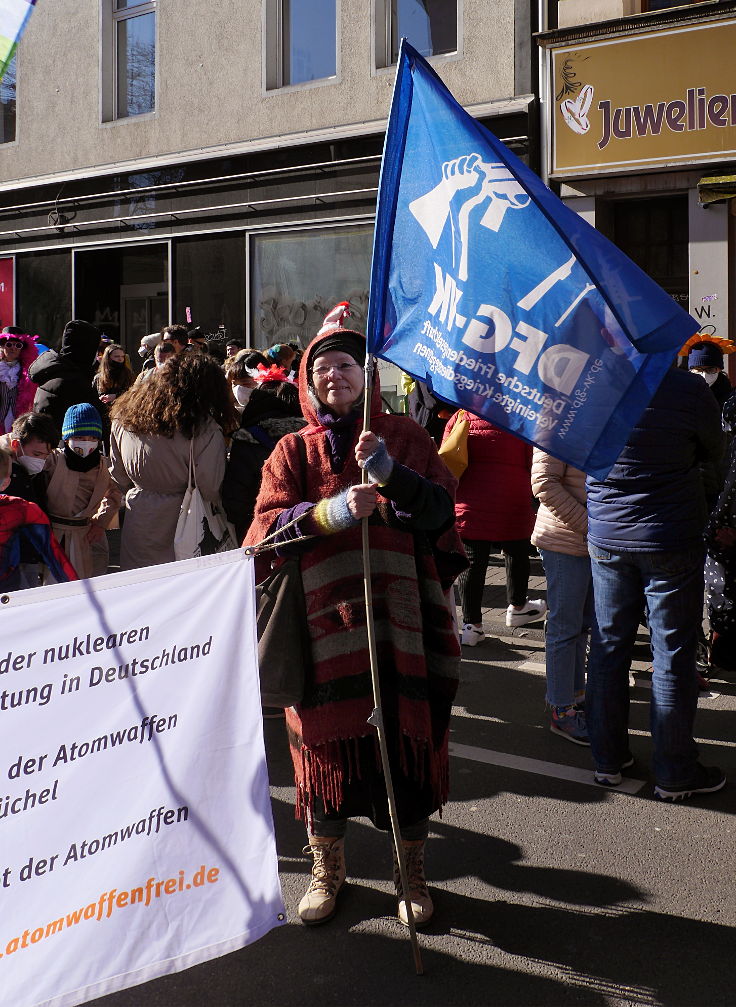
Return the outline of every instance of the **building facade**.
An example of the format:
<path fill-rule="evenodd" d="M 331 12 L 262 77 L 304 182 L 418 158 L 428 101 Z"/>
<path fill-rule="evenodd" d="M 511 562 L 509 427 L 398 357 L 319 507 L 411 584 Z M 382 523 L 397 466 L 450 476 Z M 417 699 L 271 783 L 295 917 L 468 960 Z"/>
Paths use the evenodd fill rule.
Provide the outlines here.
<path fill-rule="evenodd" d="M 6 287 L 0 323 L 15 322 L 53 345 L 68 317 L 87 318 L 133 352 L 141 336 L 170 321 L 190 322 L 258 347 L 282 340 L 306 342 L 334 302 L 350 298 L 357 326 L 365 323 L 374 214 L 381 154 L 400 36 L 404 35 L 428 57 L 460 102 L 538 169 L 534 4 L 511 0 L 297 0 L 214 0 L 206 6 L 179 0 L 40 0 L 21 42 L 2 99 L 3 132 L 0 153 L 0 284 Z"/>
<path fill-rule="evenodd" d="M 551 26 L 537 38 L 547 60 L 544 78 L 544 165 L 551 183 L 559 186 L 562 198 L 608 236 L 693 315 L 704 334 L 736 337 L 733 257 L 736 184 L 736 99 L 730 47 L 736 42 L 736 2 L 667 3 L 636 0 L 559 0 L 550 10 Z"/>

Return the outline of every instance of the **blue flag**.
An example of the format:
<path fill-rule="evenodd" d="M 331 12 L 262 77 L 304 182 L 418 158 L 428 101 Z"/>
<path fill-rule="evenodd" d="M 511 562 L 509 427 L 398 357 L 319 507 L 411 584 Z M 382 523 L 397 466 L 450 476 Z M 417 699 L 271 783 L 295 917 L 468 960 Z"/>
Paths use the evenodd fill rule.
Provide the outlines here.
<path fill-rule="evenodd" d="M 0 0 L 0 80 L 4 74 L 15 52 L 17 44 L 29 18 L 36 0 Z"/>
<path fill-rule="evenodd" d="M 606 238 L 560 201 L 541 180 L 486 129 L 463 110 L 423 58 L 403 40 L 382 163 L 374 243 L 368 325 L 368 349 L 426 383 L 437 397 L 489 420 L 572 465 L 600 478 L 607 474 L 680 347 L 699 329 L 697 324 L 676 302 Z"/>

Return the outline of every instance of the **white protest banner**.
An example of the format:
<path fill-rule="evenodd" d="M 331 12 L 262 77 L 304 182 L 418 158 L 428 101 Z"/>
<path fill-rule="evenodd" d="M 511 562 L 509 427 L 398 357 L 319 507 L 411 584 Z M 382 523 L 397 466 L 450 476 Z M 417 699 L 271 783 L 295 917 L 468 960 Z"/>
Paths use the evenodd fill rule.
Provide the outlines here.
<path fill-rule="evenodd" d="M 0 597 L 0 1004 L 16 1007 L 68 1007 L 241 948 L 284 921 L 264 753 L 256 648 L 253 561 L 238 551 Z"/>

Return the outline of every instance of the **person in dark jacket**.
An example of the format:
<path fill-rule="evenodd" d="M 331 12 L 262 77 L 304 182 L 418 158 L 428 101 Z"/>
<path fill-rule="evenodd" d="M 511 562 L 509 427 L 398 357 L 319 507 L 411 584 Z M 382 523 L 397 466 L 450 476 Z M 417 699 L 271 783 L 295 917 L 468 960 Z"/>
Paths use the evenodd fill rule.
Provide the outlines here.
<path fill-rule="evenodd" d="M 597 627 L 592 630 L 585 709 L 597 783 L 614 787 L 621 782 L 621 770 L 634 762 L 628 747 L 629 665 L 641 613 L 646 606 L 653 656 L 652 695 L 650 712 L 656 797 L 673 801 L 722 789 L 726 779 L 720 769 L 700 765 L 692 734 L 698 694 L 696 671 L 697 632 L 702 619 L 703 591 L 703 533 L 707 515 L 699 463 L 719 461 L 723 449 L 719 405 L 701 378 L 673 368 L 668 373 L 635 426 L 623 451 L 605 481 L 587 477 L 588 545 L 591 558 Z"/>
<path fill-rule="evenodd" d="M 83 320 L 72 320 L 65 326 L 59 351 L 49 350 L 40 355 L 30 367 L 29 376 L 39 387 L 36 392 L 33 407 L 34 411 L 49 414 L 60 430 L 66 410 L 74 405 L 85 403 L 92 405 L 102 416 L 106 412 L 96 390 L 92 387 L 93 369 L 96 355 L 100 342 L 100 332 L 96 327 Z"/>
<path fill-rule="evenodd" d="M 688 369 L 691 373 L 696 374 L 705 381 L 716 400 L 723 418 L 724 408 L 733 390 L 730 381 L 723 370 L 724 352 L 731 353 L 736 347 L 728 340 L 716 341 L 705 336 L 690 346 L 687 355 Z M 709 513 L 713 510 L 728 473 L 728 463 L 727 452 L 717 463 L 702 462 L 700 468 Z"/>
<path fill-rule="evenodd" d="M 277 443 L 285 434 L 295 432 L 306 425 L 301 412 L 298 387 L 294 383 L 284 380 L 265 380 L 253 389 L 241 416 L 240 428 L 233 435 L 221 493 L 223 505 L 228 518 L 235 528 L 238 541 L 242 541 L 252 520 L 256 500 L 261 483 L 263 465 Z"/>

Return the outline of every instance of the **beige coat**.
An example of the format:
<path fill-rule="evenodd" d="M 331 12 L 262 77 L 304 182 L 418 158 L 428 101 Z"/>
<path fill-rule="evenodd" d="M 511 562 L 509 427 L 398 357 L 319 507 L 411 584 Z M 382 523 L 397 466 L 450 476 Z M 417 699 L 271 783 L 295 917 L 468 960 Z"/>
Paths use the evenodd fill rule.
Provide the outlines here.
<path fill-rule="evenodd" d="M 117 515 L 122 495 L 112 480 L 107 459 L 103 457 L 98 466 L 87 472 L 72 471 L 66 464 L 63 449 L 55 449 L 47 458 L 43 472 L 47 482 L 46 492 L 48 512 L 54 534 L 81 579 L 106 573 L 109 554 L 106 536 L 91 545 L 88 539 L 91 520 L 106 530 Z M 64 524 L 68 520 L 75 521 L 74 525 Z"/>
<path fill-rule="evenodd" d="M 126 513 L 121 536 L 121 569 L 132 569 L 174 561 L 174 538 L 181 505 L 188 485 L 190 440 L 178 432 L 172 437 L 133 434 L 114 422 L 111 433 L 111 457 L 113 478 L 125 494 Z M 226 452 L 225 440 L 220 428 L 213 419 L 209 419 L 194 439 L 194 458 L 197 486 L 206 501 L 218 501 L 225 470 Z"/>
<path fill-rule="evenodd" d="M 540 503 L 531 542 L 539 548 L 576 556 L 587 556 L 587 523 L 585 473 L 535 448 L 533 454 L 531 481 L 532 492 Z"/>

